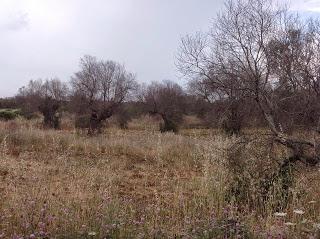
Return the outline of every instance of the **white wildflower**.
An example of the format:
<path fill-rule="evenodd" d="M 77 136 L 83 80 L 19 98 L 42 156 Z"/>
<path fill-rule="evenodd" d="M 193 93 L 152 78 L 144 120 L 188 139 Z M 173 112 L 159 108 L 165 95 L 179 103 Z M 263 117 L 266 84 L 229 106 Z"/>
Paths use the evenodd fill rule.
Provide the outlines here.
<path fill-rule="evenodd" d="M 281 212 L 278 212 L 274 213 L 274 216 L 279 217 L 284 217 L 288 214 L 287 213 Z"/>
<path fill-rule="evenodd" d="M 304 214 L 304 211 L 299 209 L 295 209 L 293 212 L 297 214 L 302 215 Z"/>
<path fill-rule="evenodd" d="M 295 226 L 296 224 L 297 223 L 288 222 L 283 223 L 287 226 Z"/>
<path fill-rule="evenodd" d="M 89 232 L 88 231 L 88 236 L 95 236 L 97 233 L 93 231 Z"/>

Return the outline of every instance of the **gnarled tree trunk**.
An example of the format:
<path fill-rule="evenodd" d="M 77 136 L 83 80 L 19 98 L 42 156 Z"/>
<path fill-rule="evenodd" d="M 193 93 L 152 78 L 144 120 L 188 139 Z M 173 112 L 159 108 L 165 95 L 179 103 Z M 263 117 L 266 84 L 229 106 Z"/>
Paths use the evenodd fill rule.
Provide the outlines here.
<path fill-rule="evenodd" d="M 291 150 L 292 155 L 290 158 L 292 162 L 300 161 L 301 162 L 308 166 L 313 166 L 317 165 L 320 161 L 320 127 L 319 129 L 320 124 L 318 124 L 318 128 L 314 129 L 313 135 L 313 139 L 309 141 L 302 139 L 296 138 L 285 134 L 282 130 L 281 124 L 275 121 L 275 117 L 274 117 L 272 109 L 272 105 L 268 99 L 268 98 L 264 96 L 264 100 L 265 104 L 262 103 L 260 99 L 256 99 L 259 106 L 270 129 L 274 135 L 275 141 L 285 146 Z"/>

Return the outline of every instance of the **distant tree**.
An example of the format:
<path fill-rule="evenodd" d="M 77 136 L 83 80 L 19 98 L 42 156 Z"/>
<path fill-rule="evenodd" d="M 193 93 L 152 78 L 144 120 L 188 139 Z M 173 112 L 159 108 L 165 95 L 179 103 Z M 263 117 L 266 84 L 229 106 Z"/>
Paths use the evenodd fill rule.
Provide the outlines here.
<path fill-rule="evenodd" d="M 87 55 L 80 59 L 80 71 L 74 74 L 71 80 L 71 84 L 73 92 L 72 97 L 76 113 L 82 119 L 90 118 L 85 121 L 89 124 L 78 124 L 83 125 L 88 128 L 88 133 L 91 134 L 101 129 L 103 121 L 110 117 L 115 113 L 116 109 L 120 107 L 122 103 L 129 99 L 132 94 L 131 93 L 136 89 L 137 85 L 134 74 L 127 71 L 124 66 L 112 61 L 104 61 L 102 60 L 98 61 L 95 57 Z M 86 114 L 89 117 L 85 117 Z"/>
<path fill-rule="evenodd" d="M 247 110 L 244 104 L 245 98 L 241 91 L 237 90 L 236 82 L 233 78 L 234 76 L 230 74 L 225 75 L 221 74 L 214 75 L 212 71 L 210 74 L 210 78 L 220 82 L 227 87 L 218 87 L 212 80 L 208 80 L 206 77 L 190 79 L 189 82 L 189 92 L 196 97 L 205 101 L 211 105 L 211 111 L 207 111 L 206 117 L 209 114 L 216 113 L 208 117 L 215 120 L 217 125 L 223 128 L 225 132 L 231 135 L 235 134 L 239 134 L 242 127 L 245 114 Z M 219 109 L 216 107 L 220 105 L 224 105 Z M 185 45 L 190 43 L 184 42 Z M 186 40 L 190 41 L 191 39 Z"/>
<path fill-rule="evenodd" d="M 14 109 L 19 108 L 19 106 L 17 100 L 16 101 L 15 97 L 8 97 L 6 98 L 0 98 L 0 109 Z"/>
<path fill-rule="evenodd" d="M 161 132 L 165 132 L 170 131 L 177 132 L 179 124 L 181 123 L 185 104 L 185 95 L 181 87 L 177 84 L 173 82 L 169 81 L 165 81 L 161 83 L 153 83 L 148 86 L 142 90 L 141 96 L 141 100 L 144 104 L 147 112 L 151 114 L 156 114 L 161 116 L 163 123 L 160 127 Z"/>
<path fill-rule="evenodd" d="M 44 118 L 43 122 L 45 127 L 58 129 L 60 126 L 61 112 L 60 112 L 62 104 L 66 101 L 68 90 L 67 84 L 62 82 L 56 78 L 44 81 L 40 79 L 36 80 L 31 80 L 27 86 L 20 88 L 18 93 L 17 98 L 23 101 L 22 105 L 25 112 L 30 113 L 40 111 Z"/>

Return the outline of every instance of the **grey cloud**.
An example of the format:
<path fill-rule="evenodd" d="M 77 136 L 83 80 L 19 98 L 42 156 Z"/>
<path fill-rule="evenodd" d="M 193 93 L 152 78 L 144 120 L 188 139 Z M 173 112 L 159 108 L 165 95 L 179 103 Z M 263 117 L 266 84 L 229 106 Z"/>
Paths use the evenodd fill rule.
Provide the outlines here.
<path fill-rule="evenodd" d="M 14 31 L 18 31 L 27 28 L 29 24 L 29 21 L 28 14 L 26 13 L 19 12 L 15 14 L 8 17 L 2 24 L 0 22 L 0 29 L 3 30 Z"/>
<path fill-rule="evenodd" d="M 186 34 L 207 29 L 218 11 L 223 7 L 224 0 L 87 0 L 53 0 L 37 1 L 37 6 L 34 1 L 9 0 L 12 6 L 8 11 L 1 9 L 2 0 L 0 1 L 0 27 L 1 32 L 0 43 L 0 96 L 10 96 L 15 94 L 18 88 L 25 84 L 31 79 L 51 77 L 58 77 L 64 81 L 68 81 L 74 72 L 78 70 L 79 58 L 85 54 L 89 54 L 104 59 L 111 59 L 125 64 L 129 70 L 137 74 L 137 78 L 141 82 L 159 81 L 169 79 L 182 83 L 174 63 L 176 52 L 179 46 L 180 37 Z M 11 12 L 17 13 L 8 18 Z M 17 34 L 12 34 L 14 30 Z"/>
<path fill-rule="evenodd" d="M 64 81 L 68 81 L 74 72 L 78 70 L 79 58 L 85 54 L 89 54 L 104 59 L 111 59 L 125 64 L 130 71 L 136 73 L 139 82 L 160 81 L 166 79 L 176 80 L 180 83 L 174 62 L 175 53 L 179 45 L 180 37 L 188 33 L 206 29 L 217 12 L 223 5 L 223 0 L 203 0 L 200 5 L 198 0 L 68 0 L 48 0 L 39 1 L 39 5 L 28 5 L 26 0 L 24 6 L 16 4 L 12 8 L 27 11 L 29 15 L 23 14 L 17 15 L 5 23 L 6 30 L 20 30 L 19 34 L 11 34 L 10 31 L 1 32 L 0 45 L 1 54 L 0 59 L 0 97 L 14 95 L 19 87 L 25 84 L 31 79 L 43 78 L 56 76 Z M 27 27 L 29 31 L 20 31 Z M 29 19 L 33 22 L 28 27 Z"/>

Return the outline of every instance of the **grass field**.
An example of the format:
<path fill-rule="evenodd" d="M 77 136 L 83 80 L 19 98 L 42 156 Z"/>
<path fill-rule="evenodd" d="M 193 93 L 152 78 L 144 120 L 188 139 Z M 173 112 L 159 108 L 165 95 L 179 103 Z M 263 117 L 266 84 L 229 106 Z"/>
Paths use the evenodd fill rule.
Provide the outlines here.
<path fill-rule="evenodd" d="M 114 127 L 109 128 L 100 136 L 90 137 L 76 133 L 72 128 L 70 122 L 66 122 L 62 131 L 41 130 L 37 122 L 18 120 L 0 123 L 0 238 L 319 238 L 320 222 L 320 173 L 318 168 L 308 169 L 301 167 L 294 171 L 295 180 L 290 189 L 290 201 L 281 211 L 271 206 L 279 198 L 270 194 L 268 200 L 260 203 L 259 194 L 255 194 L 254 190 L 247 190 L 251 194 L 240 203 L 230 196 L 230 189 L 234 183 L 234 171 L 230 170 L 228 159 L 230 149 L 237 139 L 228 137 L 217 130 L 182 130 L 179 135 L 157 133 L 157 125 L 139 119 L 130 123 L 128 130 L 121 130 Z M 258 171 L 260 167 L 259 160 L 264 161 L 266 156 L 263 152 L 259 155 L 252 153 L 246 157 L 247 166 L 243 169 Z M 249 181 L 248 189 L 256 187 L 253 176 Z M 243 170 L 243 178 L 246 174 L 250 172 Z M 279 154 L 287 154 L 279 149 Z"/>

